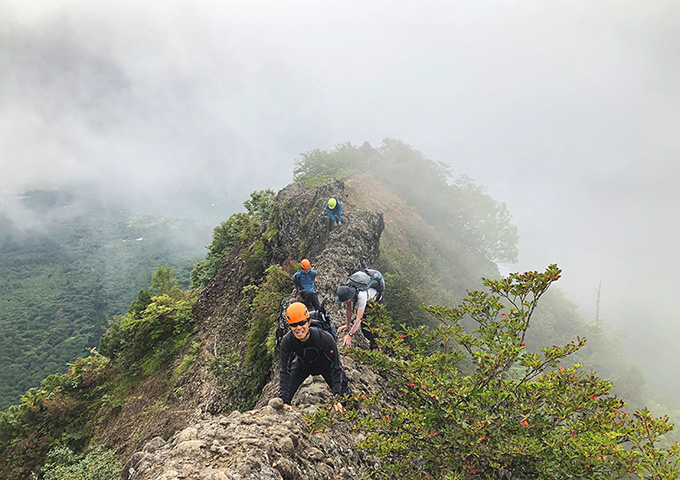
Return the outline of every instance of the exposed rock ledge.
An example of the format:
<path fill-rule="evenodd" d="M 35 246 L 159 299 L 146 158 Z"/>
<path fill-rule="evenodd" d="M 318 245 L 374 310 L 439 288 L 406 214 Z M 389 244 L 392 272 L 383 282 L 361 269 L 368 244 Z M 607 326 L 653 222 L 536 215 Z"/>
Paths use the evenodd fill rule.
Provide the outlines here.
<path fill-rule="evenodd" d="M 328 401 L 329 391 L 322 377 L 308 377 L 295 398 L 293 411 L 284 409 L 280 399 L 273 397 L 266 406 L 242 413 L 235 411 L 228 415 L 205 415 L 195 424 L 177 433 L 167 441 L 159 437 L 151 439 L 141 451 L 134 454 L 127 463 L 120 478 L 127 480 L 172 480 L 181 479 L 204 480 L 249 479 L 274 480 L 314 480 L 357 479 L 375 463 L 354 448 L 363 437 L 352 429 L 349 423 L 342 420 L 326 433 L 312 433 L 304 415 L 312 413 Z M 366 391 L 381 382 L 378 376 L 360 367 L 361 375 L 351 360 L 347 360 L 346 368 L 354 387 Z"/>

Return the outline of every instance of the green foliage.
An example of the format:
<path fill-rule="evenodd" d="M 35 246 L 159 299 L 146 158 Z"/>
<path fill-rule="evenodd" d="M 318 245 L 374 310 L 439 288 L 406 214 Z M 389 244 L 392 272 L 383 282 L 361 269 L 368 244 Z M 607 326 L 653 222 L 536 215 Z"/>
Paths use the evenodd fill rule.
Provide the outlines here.
<path fill-rule="evenodd" d="M 261 222 L 267 221 L 273 205 L 275 197 L 275 192 L 269 188 L 265 190 L 255 191 L 250 194 L 250 199 L 245 201 L 243 204 L 249 214 Z"/>
<path fill-rule="evenodd" d="M 15 405 L 0 414 L 0 478 L 11 479 L 25 479 L 41 464 L 50 450 L 59 445 L 64 445 L 73 450 L 80 450 L 86 443 L 89 437 L 88 430 L 93 418 L 105 416 L 108 406 L 103 400 L 111 393 L 105 379 L 107 360 L 99 355 L 77 359 L 65 374 L 54 374 L 44 379 L 39 388 L 30 389 L 21 397 L 19 405 Z"/>
<path fill-rule="evenodd" d="M 385 293 L 390 305 L 390 312 L 397 323 L 412 326 L 426 324 L 430 321 L 429 316 L 424 311 L 419 308 L 422 292 L 418 292 L 411 280 L 406 274 L 394 274 L 390 275 L 386 274 L 385 277 L 386 285 L 389 285 L 389 291 Z"/>
<path fill-rule="evenodd" d="M 115 319 L 100 341 L 99 352 L 111 360 L 113 368 L 120 373 L 128 375 L 147 375 L 157 370 L 173 358 L 196 330 L 196 325 L 192 315 L 192 309 L 196 299 L 196 291 L 181 294 L 183 298 L 173 298 L 166 294 L 154 296 L 144 310 L 140 311 L 131 309 L 124 317 Z"/>
<path fill-rule="evenodd" d="M 252 192 L 249 199 L 243 203 L 248 213 L 238 213 L 231 215 L 229 219 L 213 229 L 212 243 L 206 246 L 208 250 L 205 260 L 196 262 L 191 273 L 191 288 L 200 289 L 206 286 L 217 273 L 229 251 L 236 245 L 240 243 L 245 244 L 253 240 L 257 234 L 262 223 L 268 220 L 275 200 L 275 193 L 271 188 Z M 254 252 L 248 252 L 248 256 L 257 258 L 262 252 L 264 246 L 258 245 Z M 251 259 L 249 266 L 252 270 L 256 261 Z"/>
<path fill-rule="evenodd" d="M 517 262 L 518 250 L 517 246 L 519 239 L 516 227 L 511 224 L 511 215 L 505 204 L 497 202 L 489 196 L 485 187 L 474 184 L 472 180 L 465 176 L 459 176 L 453 184 L 458 188 L 454 211 L 456 218 L 448 220 L 449 227 L 460 230 L 462 235 L 461 241 L 468 247 L 472 249 L 476 248 L 486 258 L 494 262 Z M 445 205 L 439 205 L 445 215 Z"/>
<path fill-rule="evenodd" d="M 295 180 L 311 187 L 331 178 L 343 179 L 356 174 L 369 174 L 378 184 L 405 204 L 405 210 L 400 204 L 393 210 L 392 217 L 381 238 L 379 268 L 390 280 L 385 299 L 395 320 L 406 325 L 434 324 L 432 317 L 418 307 L 421 303 L 455 305 L 464 299 L 466 288 L 479 283 L 479 277 L 491 277 L 499 275 L 495 261 L 512 261 L 516 259 L 518 238 L 506 206 L 490 197 L 484 188 L 476 185 L 466 177 L 453 178 L 450 167 L 428 159 L 421 153 L 402 142 L 386 138 L 377 149 L 366 143 L 360 147 L 344 144 L 329 152 L 315 150 L 301 156 L 296 163 Z M 304 252 L 304 242 L 299 249 Z"/>
<path fill-rule="evenodd" d="M 57 446 L 48 453 L 45 465 L 40 469 L 41 475 L 32 477 L 36 480 L 117 480 L 122 470 L 122 466 L 112 451 L 97 445 L 85 454 L 79 454 L 64 446 Z"/>
<path fill-rule="evenodd" d="M 568 301 L 560 290 L 551 288 L 542 299 L 540 309 L 534 315 L 532 327 L 527 336 L 527 345 L 533 349 L 539 348 L 541 344 L 566 342 L 578 335 L 586 337 L 589 342 L 571 357 L 573 362 L 587 365 L 598 372 L 601 377 L 611 380 L 615 385 L 612 390 L 617 396 L 625 398 L 628 404 L 637 408 L 646 405 L 652 406 L 654 402 L 650 400 L 650 394 L 646 389 L 643 375 L 639 368 L 625 355 L 618 336 L 611 333 L 607 334 L 600 323 L 586 321 L 577 314 L 575 305 Z M 657 407 L 652 410 L 659 416 L 664 412 Z"/>
<path fill-rule="evenodd" d="M 128 310 L 128 314 L 139 315 L 148 307 L 152 300 L 152 296 L 150 292 L 146 290 L 140 290 L 137 298 L 130 306 Z"/>
<path fill-rule="evenodd" d="M 380 147 L 374 150 L 367 142 L 360 147 L 354 147 L 349 143 L 338 146 L 334 151 L 326 152 L 317 150 L 304 154 L 296 162 L 294 181 L 302 182 L 309 188 L 325 182 L 332 178 L 343 179 L 357 173 L 370 172 L 431 225 L 437 225 L 438 234 L 444 238 L 458 242 L 461 254 L 473 254 L 479 258 L 475 261 L 500 262 L 515 262 L 518 254 L 517 246 L 518 236 L 516 228 L 510 223 L 511 217 L 505 204 L 496 201 L 488 195 L 485 188 L 474 184 L 469 178 L 462 176 L 452 181 L 450 168 L 443 163 L 431 161 L 405 143 L 391 139 L 385 139 Z"/>
<path fill-rule="evenodd" d="M 511 218 L 505 205 L 494 200 L 486 192 L 484 187 L 474 185 L 469 178 L 462 176 L 452 180 L 451 172 L 447 165 L 429 160 L 416 150 L 400 141 L 387 139 L 378 150 L 381 158 L 386 159 L 380 164 L 379 173 L 383 182 L 404 201 L 415 209 L 421 217 L 436 227 L 445 238 L 454 239 L 466 251 L 479 256 L 479 260 L 510 262 L 516 261 L 518 236 L 516 229 L 510 222 Z"/>
<path fill-rule="evenodd" d="M 188 353 L 184 356 L 182 361 L 173 374 L 171 381 L 173 383 L 194 363 L 199 356 L 201 352 L 201 344 L 193 341 L 191 347 Z"/>
<path fill-rule="evenodd" d="M 379 315 L 378 330 L 383 343 L 382 352 L 352 351 L 352 356 L 361 362 L 376 367 L 386 377 L 399 396 L 398 405 L 384 406 L 377 394 L 363 402 L 363 412 L 356 424 L 366 437 L 359 448 L 381 460 L 380 467 L 369 473 L 369 478 L 492 479 L 578 478 L 587 479 L 620 478 L 635 474 L 642 478 L 677 479 L 680 444 L 659 448 L 659 437 L 672 429 L 667 417 L 655 419 L 645 408 L 630 414 L 624 411 L 625 402 L 610 394 L 612 383 L 582 370 L 580 365 L 562 366 L 563 361 L 583 347 L 586 340 L 579 338 L 564 345 L 555 345 L 531 351 L 525 346 L 525 337 L 539 300 L 562 272 L 553 264 L 544 273 L 532 272 L 513 274 L 502 280 L 484 280 L 485 290 L 471 291 L 459 307 L 425 307 L 443 323 L 437 328 L 396 328 L 385 315 Z M 471 333 L 462 324 L 466 318 L 476 326 Z M 469 367 L 461 368 L 467 359 Z"/>
<path fill-rule="evenodd" d="M 199 289 L 207 285 L 211 279 L 215 276 L 228 252 L 240 241 L 242 233 L 249 229 L 254 220 L 248 213 L 237 213 L 230 216 L 228 220 L 222 223 L 213 230 L 212 242 L 205 247 L 209 250 L 204 261 L 197 261 L 191 273 L 191 287 L 194 289 Z"/>
<path fill-rule="evenodd" d="M 273 265 L 267 269 L 264 282 L 260 286 L 250 285 L 244 288 L 244 299 L 249 299 L 240 305 L 241 315 L 232 321 L 248 322 L 249 328 L 246 340 L 245 360 L 240 351 L 230 350 L 212 362 L 212 369 L 218 380 L 218 385 L 225 394 L 229 408 L 243 411 L 252 408 L 258 399 L 263 387 L 269 379 L 275 346 L 275 337 L 278 316 L 282 302 L 290 293 L 290 278 L 297 265 L 291 261 L 286 261 L 283 266 Z"/>
<path fill-rule="evenodd" d="M 182 284 L 189 283 L 188 269 L 200 253 L 200 244 L 194 249 L 178 243 L 174 232 L 180 225 L 158 216 L 133 214 L 126 209 L 106 207 L 89 198 L 66 192 L 33 191 L 28 193 L 13 206 L 23 209 L 25 224 L 19 227 L 2 216 L 11 202 L 0 205 L 0 305 L 0 410 L 18 402 L 21 394 L 39 385 L 41 380 L 52 373 L 65 371 L 66 365 L 96 346 L 110 319 L 115 315 L 124 314 L 141 289 L 146 288 L 152 273 L 162 258 L 164 263 L 175 266 Z"/>
<path fill-rule="evenodd" d="M 244 260 L 243 276 L 257 279 L 261 277 L 265 266 L 263 262 L 267 248 L 265 239 L 261 237 L 253 242 L 251 248 L 247 249 L 242 252 L 242 256 Z"/>
<path fill-rule="evenodd" d="M 237 410 L 242 412 L 252 409 L 257 399 L 253 395 L 254 385 L 259 383 L 242 364 L 242 356 L 239 352 L 229 349 L 217 357 L 212 358 L 210 362 L 210 368 L 212 373 L 217 379 L 217 387 L 224 393 L 225 399 L 225 410 Z M 243 391 L 247 395 L 242 395 Z"/>
<path fill-rule="evenodd" d="M 12 479 L 25 479 L 47 460 L 47 465 L 41 474 L 46 478 L 112 478 L 88 476 L 89 469 L 101 468 L 101 475 L 115 475 L 116 467 L 108 452 L 97 450 L 84 456 L 73 454 L 62 464 L 56 464 L 53 457 L 46 456 L 51 450 L 62 446 L 74 452 L 81 451 L 90 441 L 93 431 L 117 413 L 123 405 L 126 386 L 132 381 L 155 372 L 174 358 L 197 329 L 191 312 L 196 298 L 196 292 L 182 292 L 180 299 L 161 294 L 148 299 L 148 292 L 142 291 L 125 316 L 114 321 L 99 343 L 101 354 L 77 359 L 64 374 L 52 374 L 42 381 L 39 388 L 30 389 L 20 399 L 20 404 L 0 413 L 0 478 Z M 200 354 L 201 346 L 195 342 L 173 374 L 172 381 L 183 373 Z M 53 470 L 63 476 L 51 477 Z M 172 281 L 163 281 L 164 285 L 175 285 Z"/>
<path fill-rule="evenodd" d="M 231 215 L 229 219 L 218 226 L 214 228 L 212 240 L 211 244 L 205 247 L 209 250 L 204 261 L 197 261 L 191 273 L 191 287 L 194 289 L 200 289 L 207 285 L 210 281 L 217 273 L 227 255 L 234 245 L 245 242 L 247 238 L 251 238 L 258 229 L 260 224 L 257 218 L 247 213 L 238 213 Z"/>
<path fill-rule="evenodd" d="M 308 188 L 315 188 L 333 179 L 343 179 L 360 172 L 373 155 L 373 150 L 367 142 L 361 148 L 357 148 L 348 143 L 337 145 L 335 151 L 322 151 L 317 149 L 303 154 L 295 161 L 294 180 L 302 183 Z"/>
<path fill-rule="evenodd" d="M 276 326 L 276 321 L 282 301 L 290 292 L 290 272 L 284 270 L 276 264 L 267 269 L 265 282 L 260 288 L 251 305 L 251 325 L 246 342 L 248 349 L 246 360 L 254 365 L 256 373 L 269 373 L 273 351 L 273 346 L 269 344 L 268 340 Z"/>
<path fill-rule="evenodd" d="M 148 288 L 151 292 L 157 295 L 166 295 L 172 298 L 180 298 L 184 296 L 184 292 L 177 279 L 171 266 L 159 266 L 157 270 L 152 275 L 152 285 Z"/>
<path fill-rule="evenodd" d="M 432 317 L 420 308 L 419 304 L 456 304 L 462 300 L 465 292 L 463 283 L 473 271 L 481 271 L 482 267 L 472 270 L 458 263 L 453 241 L 446 242 L 433 230 L 424 238 L 417 233 L 401 232 L 408 240 L 408 247 L 399 244 L 395 249 L 390 247 L 388 238 L 381 242 L 381 256 L 379 268 L 384 272 L 389 273 L 389 287 L 386 293 L 391 314 L 399 322 L 411 325 L 432 324 Z M 384 235 L 389 238 L 390 233 Z"/>

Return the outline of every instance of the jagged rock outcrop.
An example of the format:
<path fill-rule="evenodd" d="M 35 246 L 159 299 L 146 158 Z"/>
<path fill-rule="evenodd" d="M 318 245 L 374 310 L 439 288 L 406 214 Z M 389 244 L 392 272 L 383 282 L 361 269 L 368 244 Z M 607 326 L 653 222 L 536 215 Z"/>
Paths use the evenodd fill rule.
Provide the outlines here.
<path fill-rule="evenodd" d="M 274 397 L 265 406 L 241 413 L 237 411 L 221 415 L 205 415 L 168 439 L 155 437 L 148 441 L 142 450 L 131 457 L 121 475 L 122 479 L 139 479 L 172 480 L 182 478 L 201 480 L 243 479 L 300 480 L 304 479 L 319 480 L 360 478 L 365 469 L 374 466 L 375 462 L 354 449 L 357 442 L 363 439 L 362 435 L 353 431 L 350 424 L 341 422 L 327 432 L 311 434 L 309 425 L 304 415 L 313 412 L 329 398 L 328 388 L 321 377 L 309 377 L 300 389 L 292 411 L 285 410 L 280 399 Z M 350 378 L 359 389 L 370 389 L 381 382 L 372 372 L 348 368 Z"/>
<path fill-rule="evenodd" d="M 187 478 L 205 480 L 238 479 L 343 479 L 360 478 L 364 469 L 373 464 L 353 448 L 362 438 L 342 421 L 329 432 L 311 435 L 304 415 L 328 403 L 330 391 L 321 377 L 310 377 L 293 399 L 293 411 L 284 410 L 279 399 L 275 398 L 278 385 L 278 362 L 274 365 L 271 378 L 254 409 L 245 413 L 220 411 L 222 403 L 211 379 L 205 373 L 211 357 L 217 355 L 218 345 L 229 344 L 230 348 L 245 352 L 245 326 L 234 320 L 244 286 L 250 282 L 244 252 L 253 245 L 236 248 L 229 254 L 217 275 L 200 295 L 194 311 L 200 331 L 196 338 L 204 345 L 201 358 L 186 374 L 177 402 L 189 405 L 184 411 L 184 422 L 175 416 L 175 431 L 169 435 L 166 428 L 161 435 L 150 426 L 143 449 L 130 457 L 121 476 L 125 480 L 153 480 Z M 259 238 L 266 239 L 261 267 L 309 258 L 318 274 L 320 298 L 327 298 L 331 315 L 337 326 L 344 323 L 344 313 L 333 303 L 336 288 L 354 271 L 365 266 L 374 266 L 378 258 L 380 237 L 385 225 L 381 213 L 365 210 L 348 202 L 344 182 L 334 181 L 317 188 L 307 189 L 299 184 L 291 184 L 279 192 L 268 223 L 263 229 Z M 355 391 L 366 392 L 382 388 L 382 379 L 367 367 L 355 364 L 340 348 L 341 355 L 346 372 Z M 343 225 L 331 229 L 323 206 L 330 196 L 337 198 L 343 205 Z M 358 346 L 362 346 L 362 336 L 356 336 Z"/>
<path fill-rule="evenodd" d="M 320 281 L 319 297 L 333 297 L 337 286 L 346 280 L 347 275 L 362 267 L 374 265 L 379 256 L 380 236 L 385 226 L 382 213 L 363 209 L 348 202 L 343 182 L 335 180 L 311 190 L 296 182 L 279 191 L 268 223 L 261 232 L 262 236 L 272 231 L 262 263 L 264 267 L 282 263 L 289 258 L 295 261 L 307 258 L 311 261 Z M 231 252 L 216 276 L 201 293 L 195 309 L 197 320 L 204 329 L 213 328 L 227 316 L 229 311 L 240 299 L 243 286 L 247 285 L 251 279 L 244 275 L 245 263 L 241 252 L 235 249 Z M 324 208 L 325 203 L 331 197 L 336 197 L 342 204 L 343 225 L 331 229 Z"/>

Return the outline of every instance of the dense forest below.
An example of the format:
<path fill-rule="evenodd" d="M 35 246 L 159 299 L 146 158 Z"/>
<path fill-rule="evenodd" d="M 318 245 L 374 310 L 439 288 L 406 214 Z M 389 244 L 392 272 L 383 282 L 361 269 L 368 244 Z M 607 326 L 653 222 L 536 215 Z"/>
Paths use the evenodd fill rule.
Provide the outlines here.
<path fill-rule="evenodd" d="M 107 206 L 81 194 L 56 190 L 35 190 L 5 203 L 0 211 L 0 343 L 0 410 L 18 402 L 19 396 L 51 374 L 65 371 L 68 364 L 98 345 L 101 336 L 114 316 L 124 314 L 141 289 L 149 288 L 152 273 L 160 265 L 172 265 L 180 282 L 186 283 L 194 261 L 202 255 L 201 249 L 177 242 L 182 224 L 150 214 L 140 215 L 119 207 Z M 19 221 L 10 221 L 10 208 L 14 217 L 19 216 Z"/>

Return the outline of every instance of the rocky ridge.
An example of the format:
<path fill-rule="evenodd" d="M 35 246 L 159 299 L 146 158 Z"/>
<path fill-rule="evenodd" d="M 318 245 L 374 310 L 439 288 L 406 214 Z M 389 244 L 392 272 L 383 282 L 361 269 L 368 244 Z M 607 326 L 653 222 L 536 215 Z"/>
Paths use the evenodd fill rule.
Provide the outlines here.
<path fill-rule="evenodd" d="M 217 354 L 218 345 L 226 344 L 245 352 L 245 331 L 238 319 L 237 307 L 243 288 L 251 280 L 242 274 L 246 269 L 245 251 L 254 247 L 242 246 L 230 252 L 216 278 L 200 294 L 194 312 L 200 329 L 196 337 L 203 347 L 201 358 L 183 376 L 174 407 L 152 415 L 158 423 L 146 422 L 143 447 L 130 456 L 121 475 L 124 480 L 158 480 L 185 479 L 208 480 L 237 479 L 358 479 L 375 464 L 354 448 L 362 438 L 347 421 L 341 421 L 328 432 L 312 434 L 305 416 L 329 402 L 330 391 L 321 377 L 309 377 L 293 399 L 293 410 L 285 410 L 276 395 L 278 387 L 278 361 L 272 368 L 272 376 L 254 409 L 246 412 L 225 412 L 214 381 L 207 372 L 210 359 Z M 333 302 L 335 290 L 352 272 L 365 266 L 373 266 L 378 259 L 380 238 L 384 225 L 382 214 L 352 204 L 343 182 L 334 181 L 313 189 L 307 189 L 298 184 L 291 184 L 279 192 L 268 224 L 261 233 L 261 238 L 268 237 L 263 269 L 290 259 L 297 261 L 308 257 L 318 273 L 320 298 L 326 298 L 332 318 L 338 326 L 344 323 L 344 314 Z M 353 389 L 359 393 L 383 389 L 381 377 L 366 367 L 354 363 L 340 348 L 342 360 Z M 343 225 L 331 229 L 323 207 L 330 196 L 336 197 L 343 205 Z M 366 346 L 359 335 L 358 347 Z M 297 298 L 292 296 L 282 309 Z"/>

